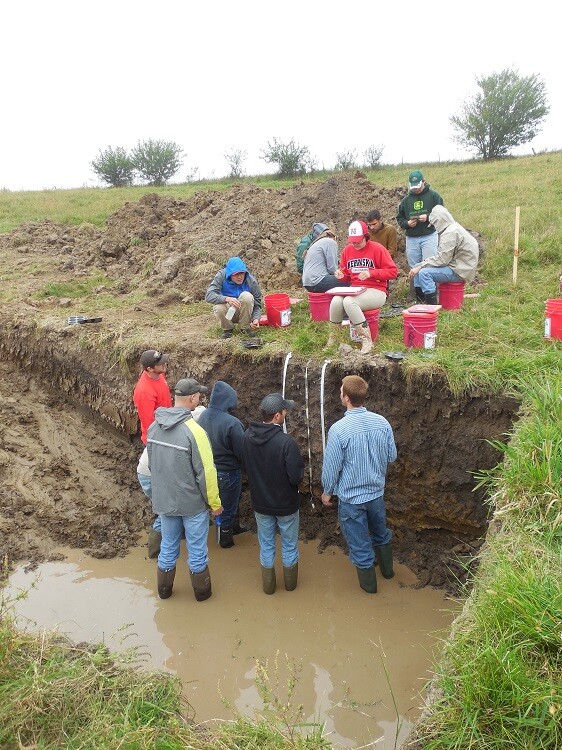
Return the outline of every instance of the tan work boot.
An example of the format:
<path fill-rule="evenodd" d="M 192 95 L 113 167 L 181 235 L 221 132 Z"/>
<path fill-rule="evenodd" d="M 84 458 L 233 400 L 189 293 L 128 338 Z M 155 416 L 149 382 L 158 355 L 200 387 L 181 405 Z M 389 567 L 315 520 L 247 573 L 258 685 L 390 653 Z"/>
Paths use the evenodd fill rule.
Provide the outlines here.
<path fill-rule="evenodd" d="M 176 572 L 176 568 L 164 571 L 157 567 L 157 585 L 159 597 L 162 599 L 166 599 L 171 596 Z"/>
<path fill-rule="evenodd" d="M 212 594 L 210 573 L 207 565 L 204 570 L 194 574 L 190 569 L 190 576 L 196 600 L 201 601 L 208 599 Z"/>
<path fill-rule="evenodd" d="M 367 354 L 372 350 L 373 344 L 370 328 L 368 326 L 358 325 L 355 329 L 360 336 L 362 340 L 362 344 L 360 352 L 362 354 Z"/>
<path fill-rule="evenodd" d="M 298 562 L 290 567 L 283 567 L 284 581 L 286 591 L 292 591 L 296 588 L 297 584 L 298 574 Z"/>
<path fill-rule="evenodd" d="M 262 586 L 264 593 L 270 595 L 275 593 L 276 587 L 276 576 L 274 567 L 270 568 L 265 567 L 261 565 L 262 579 Z"/>

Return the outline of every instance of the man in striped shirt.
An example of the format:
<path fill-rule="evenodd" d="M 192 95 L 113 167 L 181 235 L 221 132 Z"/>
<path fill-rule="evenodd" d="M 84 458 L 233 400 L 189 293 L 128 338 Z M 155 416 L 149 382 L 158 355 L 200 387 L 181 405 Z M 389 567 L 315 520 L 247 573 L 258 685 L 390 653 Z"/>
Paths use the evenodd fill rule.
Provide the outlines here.
<path fill-rule="evenodd" d="M 392 578 L 394 574 L 392 560 L 391 531 L 387 528 L 384 491 L 387 466 L 396 459 L 397 453 L 391 426 L 385 418 L 367 410 L 364 405 L 368 389 L 368 383 L 360 376 L 351 375 L 343 378 L 340 394 L 342 403 L 346 408 L 346 414 L 329 429 L 322 474 L 323 493 L 322 501 L 325 506 L 332 506 L 331 497 L 336 494 L 338 501 L 338 516 L 341 528 L 349 548 L 349 558 L 356 568 L 361 588 L 369 593 L 377 593 L 374 546 L 377 553 L 381 572 L 384 578 Z"/>

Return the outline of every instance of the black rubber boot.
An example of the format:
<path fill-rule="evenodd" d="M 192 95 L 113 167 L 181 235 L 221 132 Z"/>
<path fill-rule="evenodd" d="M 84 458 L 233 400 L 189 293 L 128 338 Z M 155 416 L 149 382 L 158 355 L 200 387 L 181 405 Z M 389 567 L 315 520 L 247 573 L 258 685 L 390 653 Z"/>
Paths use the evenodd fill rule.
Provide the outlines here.
<path fill-rule="evenodd" d="M 377 582 L 374 564 L 373 566 L 367 569 L 356 567 L 358 577 L 361 588 L 368 593 L 372 594 L 377 593 Z"/>
<path fill-rule="evenodd" d="M 240 525 L 239 523 L 235 524 L 232 529 L 232 533 L 233 535 L 237 535 L 245 533 L 249 531 L 250 530 L 248 527 Z"/>
<path fill-rule="evenodd" d="M 148 533 L 148 539 L 147 543 L 148 555 L 149 559 L 153 559 L 157 558 L 160 551 L 161 541 L 162 537 L 160 532 L 153 529 L 150 529 Z"/>
<path fill-rule="evenodd" d="M 233 533 L 232 528 L 225 528 L 221 525 L 219 528 L 219 543 L 221 548 L 230 548 L 234 546 Z"/>
<path fill-rule="evenodd" d="M 203 601 L 209 598 L 212 594 L 211 585 L 211 579 L 208 565 L 204 570 L 198 573 L 194 573 L 190 570 L 190 575 L 195 597 L 197 601 Z"/>
<path fill-rule="evenodd" d="M 425 304 L 431 305 L 435 305 L 438 304 L 437 299 L 437 292 L 432 292 L 434 293 L 425 293 L 424 298 L 425 296 Z"/>
<path fill-rule="evenodd" d="M 422 287 L 416 287 L 415 285 L 414 289 L 415 299 L 416 303 L 425 303 L 425 296 L 421 288 Z"/>
<path fill-rule="evenodd" d="M 276 587 L 276 579 L 275 568 L 268 568 L 261 565 L 262 577 L 262 586 L 264 593 L 270 595 L 275 593 Z"/>
<path fill-rule="evenodd" d="M 379 562 L 380 572 L 385 579 L 391 579 L 394 575 L 393 566 L 392 543 L 387 543 L 386 545 L 380 546 L 375 548 Z"/>
<path fill-rule="evenodd" d="M 164 571 L 157 567 L 157 582 L 158 594 L 161 599 L 167 599 L 172 595 L 173 585 L 176 572 L 176 568 Z"/>
<path fill-rule="evenodd" d="M 285 589 L 288 591 L 293 591 L 297 587 L 298 571 L 298 561 L 294 566 L 288 567 L 283 566 L 284 581 Z"/>

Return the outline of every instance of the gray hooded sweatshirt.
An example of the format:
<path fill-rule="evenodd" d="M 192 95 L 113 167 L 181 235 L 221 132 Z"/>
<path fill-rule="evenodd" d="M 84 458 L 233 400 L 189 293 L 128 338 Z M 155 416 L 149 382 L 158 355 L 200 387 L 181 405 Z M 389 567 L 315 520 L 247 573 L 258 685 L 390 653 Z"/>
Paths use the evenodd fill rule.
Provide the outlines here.
<path fill-rule="evenodd" d="M 439 236 L 437 253 L 423 261 L 420 265 L 424 267 L 435 267 L 448 266 L 462 279 L 469 282 L 475 278 L 479 255 L 479 250 L 477 240 L 454 219 L 448 210 L 439 204 L 433 208 L 429 217 L 429 221 L 436 229 Z"/>
<path fill-rule="evenodd" d="M 204 429 L 197 424 L 189 410 L 183 407 L 160 407 L 155 410 L 155 420 L 149 428 L 147 436 L 147 446 L 150 470 L 152 475 L 152 503 L 154 512 L 159 515 L 184 516 L 188 517 L 196 515 L 209 508 L 218 509 L 221 504 L 218 491 L 217 476 L 210 441 Z"/>

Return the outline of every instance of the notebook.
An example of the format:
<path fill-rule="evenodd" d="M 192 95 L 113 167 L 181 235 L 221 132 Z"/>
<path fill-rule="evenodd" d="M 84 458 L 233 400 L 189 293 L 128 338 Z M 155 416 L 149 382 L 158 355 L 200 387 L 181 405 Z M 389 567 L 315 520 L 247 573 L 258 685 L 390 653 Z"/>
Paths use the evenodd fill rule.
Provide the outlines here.
<path fill-rule="evenodd" d="M 334 287 L 334 288 L 327 290 L 326 294 L 336 295 L 355 296 L 365 291 L 365 287 Z"/>

